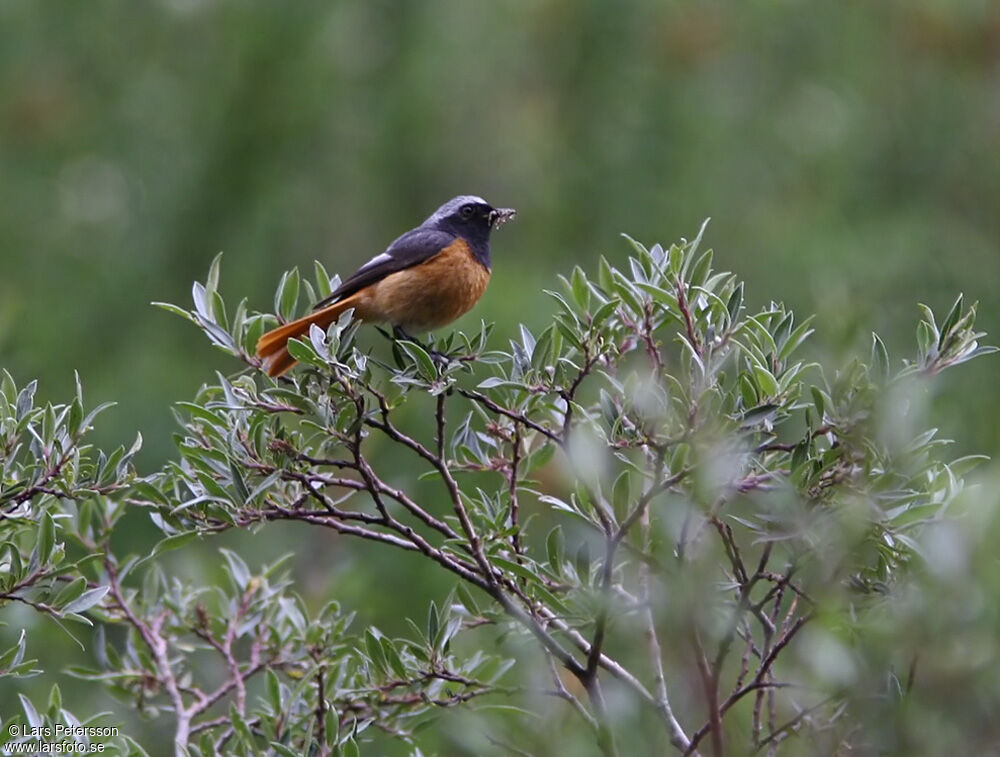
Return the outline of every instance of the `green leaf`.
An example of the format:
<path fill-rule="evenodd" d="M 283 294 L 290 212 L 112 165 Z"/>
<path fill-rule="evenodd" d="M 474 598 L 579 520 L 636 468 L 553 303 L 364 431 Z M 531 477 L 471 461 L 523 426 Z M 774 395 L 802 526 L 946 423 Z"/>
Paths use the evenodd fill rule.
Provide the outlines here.
<path fill-rule="evenodd" d="M 536 344 L 536 339 L 525 325 L 520 324 L 519 327 L 521 338 L 521 343 L 525 352 L 529 357 L 533 355 Z"/>
<path fill-rule="evenodd" d="M 388 674 L 388 667 L 382 646 L 372 629 L 367 629 L 364 636 L 365 644 L 368 656 L 378 671 L 383 675 Z"/>
<path fill-rule="evenodd" d="M 58 608 L 80 597 L 84 592 L 87 586 L 87 579 L 83 576 L 78 576 L 68 584 L 62 588 L 52 601 L 51 603 Z"/>
<path fill-rule="evenodd" d="M 218 288 L 221 260 L 224 252 L 220 251 L 213 259 L 210 265 L 209 272 L 206 281 L 205 288 L 206 292 L 211 293 L 216 292 Z"/>
<path fill-rule="evenodd" d="M 791 332 L 794 317 L 793 313 L 789 312 L 782 319 L 772 332 L 775 344 L 779 350 L 783 347 Z"/>
<path fill-rule="evenodd" d="M 427 623 L 427 637 L 429 641 L 433 642 L 437 635 L 440 625 L 440 621 L 438 611 L 436 604 L 432 601 L 429 607 Z"/>
<path fill-rule="evenodd" d="M 711 219 L 710 217 L 706 217 L 702 223 L 694 240 L 689 244 L 688 254 L 693 257 L 696 253 L 699 247 L 706 229 Z"/>
<path fill-rule="evenodd" d="M 85 433 L 91 426 L 97 415 L 109 408 L 113 407 L 118 403 L 112 402 L 105 402 L 100 404 L 89 412 L 80 424 L 80 433 Z"/>
<path fill-rule="evenodd" d="M 325 723 L 325 737 L 327 746 L 335 746 L 338 744 L 340 735 L 339 730 L 339 717 L 335 708 L 328 703 L 324 717 Z"/>
<path fill-rule="evenodd" d="M 510 560 L 496 556 L 490 556 L 489 561 L 499 567 L 509 574 L 516 575 L 532 583 L 538 583 L 539 579 L 538 575 L 533 571 L 525 566 Z"/>
<path fill-rule="evenodd" d="M 761 392 L 764 397 L 775 397 L 780 391 L 778 383 L 773 375 L 767 370 L 756 363 L 753 367 L 753 373 Z"/>
<path fill-rule="evenodd" d="M 54 719 L 58 717 L 62 706 L 62 698 L 60 689 L 57 683 L 53 685 L 49 695 L 48 707 L 47 710 L 50 718 Z"/>
<path fill-rule="evenodd" d="M 156 301 L 152 301 L 151 305 L 165 311 L 181 317 L 193 323 L 197 323 L 197 319 L 188 311 L 170 303 Z"/>
<path fill-rule="evenodd" d="M 434 380 L 437 376 L 437 371 L 434 362 L 428 353 L 419 345 L 411 341 L 401 340 L 397 342 L 407 354 L 416 366 L 420 375 L 427 380 Z"/>
<path fill-rule="evenodd" d="M 951 309 L 941 325 L 938 343 L 939 349 L 942 348 L 951 331 L 958 321 L 962 311 L 963 303 L 963 295 L 959 294 Z"/>
<path fill-rule="evenodd" d="M 74 398 L 69 409 L 69 416 L 67 422 L 67 432 L 70 437 L 75 439 L 80 431 L 80 427 L 83 417 L 83 408 L 80 398 Z"/>
<path fill-rule="evenodd" d="M 399 679 L 404 680 L 407 678 L 407 672 L 393 642 L 386 637 L 382 637 L 380 640 L 385 659 L 389 667 L 396 675 Z"/>
<path fill-rule="evenodd" d="M 778 355 L 779 360 L 787 360 L 791 355 L 814 331 L 810 326 L 813 318 L 809 317 L 792 332 L 787 338 L 779 350 Z"/>
<path fill-rule="evenodd" d="M 737 321 L 739 313 L 743 306 L 744 294 L 744 285 L 741 281 L 734 289 L 727 302 L 726 306 L 731 324 Z"/>
<path fill-rule="evenodd" d="M 463 582 L 459 582 L 456 586 L 456 593 L 460 601 L 465 607 L 471 615 L 476 616 L 480 614 L 480 610 L 471 593 Z"/>
<path fill-rule="evenodd" d="M 624 470 L 619 475 L 614 483 L 612 491 L 612 498 L 613 508 L 616 516 L 621 522 L 627 516 L 630 506 L 630 480 L 628 470 Z"/>
<path fill-rule="evenodd" d="M 160 555 L 178 549 L 194 539 L 199 535 L 197 531 L 187 531 L 171 535 L 157 543 L 153 550 L 153 555 Z"/>
<path fill-rule="evenodd" d="M 248 567 L 240 556 L 228 549 L 221 549 L 219 550 L 227 562 L 230 574 L 234 582 L 241 590 L 246 588 L 249 583 L 251 575 Z"/>
<path fill-rule="evenodd" d="M 497 376 L 493 376 L 485 379 L 477 385 L 477 388 L 482 389 L 489 389 L 504 385 L 517 385 L 517 382 L 513 382 L 503 377 Z"/>
<path fill-rule="evenodd" d="M 282 713 L 283 709 L 282 704 L 283 704 L 280 681 L 273 669 L 267 667 L 266 674 L 266 681 L 269 701 L 273 711 L 277 714 Z"/>
<path fill-rule="evenodd" d="M 974 454 L 958 458 L 947 465 L 955 476 L 963 476 L 981 464 L 990 460 L 990 456 L 979 454 Z"/>
<path fill-rule="evenodd" d="M 575 266 L 571 275 L 570 288 L 573 298 L 580 310 L 585 311 L 589 310 L 590 298 L 590 290 L 587 283 L 587 279 L 585 274 L 580 266 Z"/>
<path fill-rule="evenodd" d="M 275 310 L 286 321 L 293 320 L 298 300 L 300 279 L 297 267 L 283 274 L 275 295 Z"/>
<path fill-rule="evenodd" d="M 938 336 L 934 331 L 933 327 L 925 321 L 920 321 L 917 325 L 916 337 L 917 337 L 918 348 L 920 356 L 925 359 L 929 356 L 933 345 L 935 346 Z"/>
<path fill-rule="evenodd" d="M 16 420 L 20 421 L 32 410 L 33 406 L 34 397 L 37 387 L 37 380 L 33 380 L 21 390 L 17 397 L 16 404 Z"/>
<path fill-rule="evenodd" d="M 667 313 L 671 315 L 678 311 L 678 300 L 676 294 L 659 286 L 653 284 L 642 282 L 636 282 L 635 286 L 650 295 L 653 299 L 653 301 L 665 307 Z"/>
<path fill-rule="evenodd" d="M 0 656 L 0 675 L 19 665 L 23 659 L 25 653 L 26 631 L 22 629 L 17 643 Z"/>
<path fill-rule="evenodd" d="M 824 416 L 825 408 L 825 401 L 823 392 L 818 387 L 812 386 L 810 389 L 814 404 L 816 408 L 818 416 L 821 422 Z"/>
<path fill-rule="evenodd" d="M 552 355 L 553 340 L 556 329 L 554 325 L 549 325 L 540 335 L 531 352 L 531 361 L 532 367 L 536 370 L 542 370 L 551 361 Z"/>
<path fill-rule="evenodd" d="M 43 728 L 43 720 L 29 699 L 28 699 L 22 694 L 18 694 L 21 704 L 23 710 L 28 723 L 33 728 Z"/>
<path fill-rule="evenodd" d="M 318 296 L 321 300 L 326 298 L 332 293 L 331 278 L 322 263 L 318 260 L 314 262 L 314 270 Z"/>
<path fill-rule="evenodd" d="M 250 497 L 248 489 L 242 474 L 237 464 L 230 457 L 229 462 L 229 467 L 233 485 L 237 498 L 237 504 L 242 505 L 246 505 Z"/>
<path fill-rule="evenodd" d="M 708 277 L 713 257 L 713 251 L 710 249 L 703 254 L 694 265 L 688 278 L 688 281 L 691 286 L 701 286 Z M 692 245 L 692 256 L 698 245 Z"/>
<path fill-rule="evenodd" d="M 613 277 L 614 293 L 637 314 L 643 313 L 644 309 L 643 299 L 640 295 L 637 288 L 630 280 L 617 270 L 613 270 Z"/>
<path fill-rule="evenodd" d="M 48 512 L 44 512 L 41 519 L 37 547 L 38 559 L 39 565 L 46 565 L 52 554 L 54 543 L 55 526 L 53 520 Z"/>
<path fill-rule="evenodd" d="M 195 310 L 200 319 L 207 323 L 213 322 L 214 318 L 208 306 L 208 300 L 204 285 L 199 282 L 194 282 L 192 286 L 192 299 L 195 306 Z"/>
<path fill-rule="evenodd" d="M 773 418 L 780 406 L 772 403 L 765 403 L 745 411 L 742 417 L 743 426 L 752 426 L 765 420 Z"/>
<path fill-rule="evenodd" d="M 758 395 L 757 388 L 747 373 L 741 373 L 739 377 L 739 386 L 741 398 L 743 405 L 747 407 L 752 407 L 756 405 L 758 401 Z"/>
<path fill-rule="evenodd" d="M 629 235 L 624 233 L 620 234 L 631 246 L 636 253 L 641 256 L 649 253 L 648 249 L 641 243 Z"/>
<path fill-rule="evenodd" d="M 64 614 L 77 613 L 81 613 L 89 609 L 100 602 L 109 590 L 109 586 L 100 586 L 85 592 L 78 598 L 61 609 Z"/>
<path fill-rule="evenodd" d="M 589 543 L 585 541 L 581 543 L 576 552 L 574 562 L 578 578 L 584 584 L 589 585 L 590 581 L 591 558 L 590 547 Z"/>
<path fill-rule="evenodd" d="M 241 742 L 248 748 L 252 748 L 254 743 L 253 737 L 248 725 L 243 717 L 239 712 L 234 702 L 229 709 L 229 720 Z"/>
<path fill-rule="evenodd" d="M 561 527 L 557 526 L 549 532 L 546 541 L 546 548 L 548 564 L 556 575 L 562 575 L 562 565 L 564 554 L 564 539 Z"/>
<path fill-rule="evenodd" d="M 292 338 L 286 343 L 286 347 L 290 355 L 298 361 L 304 363 L 322 367 L 326 365 L 315 351 L 311 343 L 306 342 L 296 338 Z"/>
<path fill-rule="evenodd" d="M 882 340 L 877 333 L 872 332 L 872 364 L 878 376 L 883 380 L 887 379 L 889 375 L 889 360 L 886 348 Z"/>

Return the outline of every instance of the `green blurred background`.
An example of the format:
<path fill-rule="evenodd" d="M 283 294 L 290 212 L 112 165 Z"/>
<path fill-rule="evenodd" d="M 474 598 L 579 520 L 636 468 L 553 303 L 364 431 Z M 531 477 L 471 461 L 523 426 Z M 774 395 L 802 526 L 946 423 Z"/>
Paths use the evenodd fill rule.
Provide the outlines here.
<path fill-rule="evenodd" d="M 895 361 L 913 352 L 917 301 L 945 310 L 959 291 L 981 302 L 980 326 L 1000 338 L 1000 9 L 988 0 L 888 0 L 884 2 L 583 2 L 566 0 L 266 2 L 163 0 L 155 2 L 0 3 L 0 363 L 22 383 L 37 376 L 45 399 L 68 397 L 76 368 L 91 402 L 116 400 L 97 431 L 103 445 L 130 441 L 138 428 L 146 439 L 139 468 L 154 471 L 172 451 L 170 402 L 190 398 L 200 384 L 240 366 L 213 349 L 191 325 L 149 306 L 152 299 L 188 303 L 191 283 L 223 249 L 222 291 L 231 305 L 245 295 L 253 308 L 268 310 L 281 271 L 317 259 L 345 275 L 453 194 L 475 193 L 521 212 L 494 240 L 495 273 L 490 289 L 466 326 L 481 317 L 497 323 L 498 338 L 514 333 L 517 323 L 544 324 L 551 309 L 541 291 L 577 263 L 593 270 L 598 254 L 624 259 L 620 231 L 649 243 L 693 236 L 706 216 L 717 265 L 746 277 L 751 304 L 783 299 L 803 315 L 823 315 L 816 352 L 835 365 L 851 353 L 866 353 L 872 329 L 882 334 Z M 406 597 L 376 589 L 416 575 L 417 561 L 337 544 L 328 535 L 276 529 L 227 541 L 267 557 L 295 548 L 331 557 L 296 569 L 311 602 L 335 594 L 382 623 L 400 603 L 418 615 L 442 586 L 429 578 Z M 1000 399 L 995 358 L 952 372 L 931 406 L 935 421 L 963 452 L 1000 450 Z M 185 555 L 182 569 L 196 577 L 219 562 L 213 544 Z M 47 624 L 40 625 L 55 660 L 73 645 Z M 54 661 L 45 682 L 63 680 Z"/>

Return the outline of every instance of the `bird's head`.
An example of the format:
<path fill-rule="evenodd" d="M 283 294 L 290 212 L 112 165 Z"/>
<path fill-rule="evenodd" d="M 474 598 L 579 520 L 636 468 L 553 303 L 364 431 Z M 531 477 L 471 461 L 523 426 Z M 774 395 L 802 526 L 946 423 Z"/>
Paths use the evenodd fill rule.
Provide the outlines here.
<path fill-rule="evenodd" d="M 481 197 L 469 195 L 463 195 L 451 199 L 440 207 L 424 222 L 423 226 L 431 226 L 455 233 L 470 240 L 487 240 L 491 231 L 498 228 L 516 215 L 516 210 L 509 208 L 495 208 Z"/>

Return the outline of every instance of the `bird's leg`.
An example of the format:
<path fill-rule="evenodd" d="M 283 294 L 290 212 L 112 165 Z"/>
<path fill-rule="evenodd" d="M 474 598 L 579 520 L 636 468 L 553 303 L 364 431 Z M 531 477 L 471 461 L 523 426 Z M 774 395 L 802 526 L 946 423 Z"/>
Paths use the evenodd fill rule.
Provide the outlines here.
<path fill-rule="evenodd" d="M 395 339 L 409 341 L 419 344 L 419 341 L 407 333 L 403 327 L 398 325 L 393 325 L 393 335 Z"/>

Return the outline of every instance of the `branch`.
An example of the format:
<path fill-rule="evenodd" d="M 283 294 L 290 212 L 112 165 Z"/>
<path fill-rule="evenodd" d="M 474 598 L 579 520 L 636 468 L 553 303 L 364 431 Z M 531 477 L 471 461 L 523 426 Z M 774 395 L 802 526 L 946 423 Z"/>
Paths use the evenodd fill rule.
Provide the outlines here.
<path fill-rule="evenodd" d="M 734 705 L 749 693 L 763 689 L 780 688 L 788 686 L 788 684 L 773 683 L 765 681 L 778 655 L 783 650 L 805 623 L 812 618 L 814 614 L 810 613 L 797 619 L 775 644 L 761 663 L 753 680 L 731 693 L 727 698 L 718 708 L 720 718 Z M 711 731 L 713 727 L 711 720 L 699 728 L 692 736 L 689 747 L 685 755 L 692 754 L 694 749 L 707 733 Z"/>
<path fill-rule="evenodd" d="M 678 276 L 676 280 L 676 289 L 679 309 L 681 310 L 685 325 L 685 336 L 690 345 L 700 360 L 703 356 L 703 349 L 697 334 L 693 321 L 686 295 L 687 287 Z"/>
<path fill-rule="evenodd" d="M 167 642 L 155 628 L 136 615 L 123 596 L 117 573 L 117 567 L 107 555 L 103 561 L 109 577 L 109 592 L 127 621 L 137 632 L 152 655 L 157 671 L 157 676 L 166 690 L 175 713 L 176 721 L 174 740 L 175 753 L 180 757 L 185 754 L 191 731 L 191 714 L 186 708 L 167 653 Z"/>
<path fill-rule="evenodd" d="M 538 432 L 551 441 L 564 447 L 564 439 L 558 434 L 532 420 L 524 414 L 508 409 L 498 404 L 486 396 L 476 391 L 461 388 L 457 390 L 460 395 L 476 402 L 497 414 L 508 418 Z"/>
<path fill-rule="evenodd" d="M 484 555 L 480 538 L 476 532 L 466 509 L 458 486 L 447 464 L 445 456 L 445 430 L 446 426 L 445 407 L 445 393 L 440 393 L 437 398 L 435 414 L 437 433 L 437 455 L 432 457 L 431 462 L 440 473 L 443 478 L 451 499 L 453 507 L 458 517 L 474 557 L 480 568 L 483 575 L 491 585 L 496 586 L 496 578 L 493 568 Z"/>
<path fill-rule="evenodd" d="M 520 425 L 515 422 L 511 442 L 512 448 L 508 482 L 508 494 L 510 502 L 510 518 L 513 531 L 511 535 L 511 543 L 515 553 L 519 554 L 523 551 L 520 539 L 518 487 L 518 479 L 522 440 L 521 436 Z"/>
<path fill-rule="evenodd" d="M 688 749 L 690 742 L 673 712 L 668 693 L 663 663 L 663 655 L 656 628 L 650 593 L 650 569 L 648 563 L 640 562 L 638 568 L 639 601 L 643 606 L 643 621 L 649 659 L 654 679 L 655 701 L 657 710 L 667 726 L 671 744 L 682 752 Z M 647 552 L 650 547 L 650 521 L 648 507 L 644 507 L 640 515 L 642 552 Z"/>
<path fill-rule="evenodd" d="M 714 672 L 710 667 L 702 644 L 698 635 L 697 630 L 693 630 L 691 635 L 695 656 L 696 665 L 705 695 L 708 712 L 708 732 L 711 736 L 713 754 L 717 757 L 722 757 L 723 753 L 722 714 L 720 710 L 718 698 L 718 680 Z M 688 747 L 698 744 L 699 735 L 697 732 Z"/>

